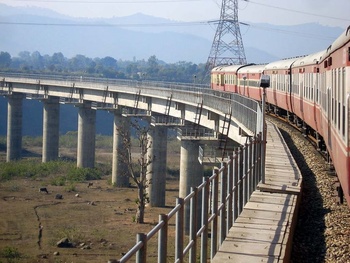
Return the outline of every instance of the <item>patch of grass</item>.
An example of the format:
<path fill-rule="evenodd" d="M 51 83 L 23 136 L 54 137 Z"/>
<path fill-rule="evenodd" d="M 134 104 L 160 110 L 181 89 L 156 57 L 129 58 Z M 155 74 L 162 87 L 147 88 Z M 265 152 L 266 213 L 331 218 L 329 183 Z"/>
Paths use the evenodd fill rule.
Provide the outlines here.
<path fill-rule="evenodd" d="M 19 161 L 13 162 L 0 163 L 0 181 L 5 181 L 21 177 L 30 178 L 38 178 L 45 177 L 50 175 L 54 175 L 66 172 L 76 164 L 70 162 L 60 161 L 53 161 L 45 163 L 40 162 L 40 160 L 24 159 Z"/>
<path fill-rule="evenodd" d="M 55 177 L 51 180 L 50 184 L 56 186 L 64 186 L 66 184 L 66 180 L 65 176 L 57 176 L 59 177 Z"/>
<path fill-rule="evenodd" d="M 93 238 L 97 241 L 99 241 L 105 238 L 108 234 L 108 230 L 101 228 L 96 228 L 92 230 L 91 234 Z"/>
<path fill-rule="evenodd" d="M 70 192 L 75 192 L 76 190 L 76 184 L 74 183 L 69 183 L 69 184 L 65 186 L 65 191 Z"/>
<path fill-rule="evenodd" d="M 23 136 L 22 139 L 22 146 L 25 147 L 29 147 L 27 146 L 34 147 L 32 146 L 38 147 L 42 147 L 42 137 L 40 136 Z"/>
<path fill-rule="evenodd" d="M 94 180 L 101 179 L 102 174 L 101 173 L 98 169 L 92 168 L 79 168 L 75 167 L 68 172 L 67 176 L 67 180 L 70 181 L 75 182 L 82 182 L 88 180 Z"/>
<path fill-rule="evenodd" d="M 0 251 L 0 256 L 3 258 L 7 259 L 7 262 L 15 262 L 22 257 L 21 253 L 19 252 L 17 248 L 8 246 L 7 246 Z"/>
<path fill-rule="evenodd" d="M 0 181 L 6 181 L 18 178 L 43 178 L 48 176 L 52 176 L 51 184 L 58 186 L 64 186 L 68 183 L 79 182 L 83 182 L 89 180 L 94 180 L 101 179 L 102 176 L 109 173 L 111 169 L 104 165 L 99 165 L 99 168 L 77 168 L 75 163 L 71 162 L 63 161 L 51 161 L 46 163 L 42 163 L 38 160 L 20 160 L 20 161 L 5 163 L 0 163 Z"/>
<path fill-rule="evenodd" d="M 9 191 L 16 192 L 20 192 L 21 189 L 19 185 L 14 182 L 14 183 L 11 184 L 9 189 L 11 190 Z"/>
<path fill-rule="evenodd" d="M 71 242 L 74 244 L 85 242 L 86 238 L 85 234 L 81 232 L 80 232 L 78 228 L 74 226 L 70 226 L 59 229 L 58 229 L 55 236 L 56 236 L 57 239 L 55 243 L 63 238 L 68 238 L 70 242 Z"/>
<path fill-rule="evenodd" d="M 104 174 L 100 169 L 94 168 L 83 168 L 71 167 L 71 169 L 64 175 L 57 176 L 55 177 L 51 180 L 51 184 L 57 186 L 67 186 L 65 191 L 75 191 L 75 183 L 87 181 L 92 180 L 96 180 L 101 179 Z"/>
<path fill-rule="evenodd" d="M 72 148 L 76 148 L 77 146 L 77 140 L 78 132 L 76 131 L 70 131 L 65 134 L 66 135 L 61 135 L 59 139 L 59 143 L 60 147 Z"/>

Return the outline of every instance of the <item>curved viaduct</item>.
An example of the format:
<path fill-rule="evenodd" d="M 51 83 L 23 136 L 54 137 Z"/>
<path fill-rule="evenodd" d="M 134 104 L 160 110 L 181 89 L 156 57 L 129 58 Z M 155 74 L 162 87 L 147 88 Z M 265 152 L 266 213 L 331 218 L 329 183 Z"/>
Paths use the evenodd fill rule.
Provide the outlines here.
<path fill-rule="evenodd" d="M 72 103 L 79 108 L 78 117 L 78 132 L 77 167 L 93 167 L 95 160 L 95 132 L 96 110 L 108 110 L 114 115 L 112 176 L 112 183 L 121 186 L 129 179 L 120 175 L 124 165 L 118 160 L 118 152 L 122 150 L 121 136 L 115 128 L 121 125 L 125 125 L 123 120 L 133 117 L 147 118 L 151 123 L 152 128 L 149 135 L 152 141 L 151 156 L 157 156 L 152 165 L 152 186 L 148 189 L 152 206 L 165 206 L 165 185 L 167 129 L 177 127 L 181 142 L 180 183 L 180 197 L 186 196 L 189 192 L 191 186 L 197 186 L 202 182 L 203 168 L 203 156 L 199 158 L 198 153 L 199 148 L 210 141 L 217 146 L 222 143 L 221 148 L 226 149 L 232 140 L 243 145 L 247 137 L 261 132 L 261 109 L 258 103 L 235 94 L 224 93 L 211 90 L 208 86 L 189 84 L 182 84 L 158 82 L 103 79 L 38 75 L 6 74 L 0 73 L 0 94 L 7 97 L 8 103 L 7 146 L 7 162 L 21 158 L 22 138 L 22 103 L 25 98 L 37 99 L 43 102 L 43 139 L 42 162 L 58 159 L 59 150 L 59 111 L 61 103 Z"/>

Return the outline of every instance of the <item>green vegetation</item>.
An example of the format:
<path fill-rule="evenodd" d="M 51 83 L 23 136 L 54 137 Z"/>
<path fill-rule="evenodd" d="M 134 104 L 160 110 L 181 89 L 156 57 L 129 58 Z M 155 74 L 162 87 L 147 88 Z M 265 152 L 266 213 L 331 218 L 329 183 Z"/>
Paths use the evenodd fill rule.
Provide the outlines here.
<path fill-rule="evenodd" d="M 76 131 L 70 131 L 65 134 L 60 136 L 60 147 L 71 148 L 76 148 L 77 146 L 77 140 L 78 132 Z M 95 143 L 95 147 L 98 149 L 110 149 L 112 150 L 113 137 L 105 135 L 97 134 L 96 137 Z"/>
<path fill-rule="evenodd" d="M 19 161 L 6 163 L 2 162 L 0 164 L 0 181 L 5 181 L 23 177 L 35 179 L 49 176 L 52 177 L 51 184 L 58 186 L 66 186 L 67 191 L 75 191 L 75 183 L 82 182 L 89 180 L 94 180 L 101 179 L 102 176 L 107 174 L 111 171 L 104 165 L 100 165 L 96 168 L 77 168 L 75 162 L 61 161 L 51 161 L 46 163 L 42 163 L 34 159 L 24 159 Z M 13 191 L 19 190 L 16 187 Z"/>
<path fill-rule="evenodd" d="M 68 238 L 69 241 L 76 244 L 82 242 L 86 240 L 86 236 L 75 226 L 67 226 L 60 229 L 58 229 L 54 235 L 55 237 L 52 242 L 52 243 L 56 243 L 58 239 L 59 240 L 63 238 Z"/>
<path fill-rule="evenodd" d="M 0 252 L 0 256 L 1 258 L 5 258 L 7 261 L 8 262 L 15 262 L 22 257 L 21 253 L 19 252 L 17 248 L 13 247 L 6 246 L 6 247 L 1 250 Z"/>
<path fill-rule="evenodd" d="M 171 65 L 157 59 L 156 55 L 150 56 L 148 60 L 128 61 L 117 60 L 112 57 L 96 58 L 92 59 L 83 55 L 77 55 L 71 58 L 66 58 L 61 52 L 55 53 L 52 56 L 48 55 L 42 55 L 37 51 L 32 52 L 24 51 L 20 52 L 17 57 L 13 57 L 7 52 L 0 51 L 0 71 L 4 71 L 26 73 L 43 73 L 45 74 L 85 76 L 104 78 L 129 79 L 142 81 L 143 80 L 151 80 L 175 82 L 192 83 L 202 80 L 206 72 L 205 64 L 194 64 L 190 62 L 180 61 Z"/>
<path fill-rule="evenodd" d="M 0 162 L 0 181 L 6 180 L 10 180 L 14 178 L 22 177 L 29 178 L 45 177 L 52 174 L 59 174 L 68 171 L 73 165 L 72 163 L 61 161 L 50 162 L 44 163 L 39 162 L 39 160 L 31 159 L 23 159 L 23 160 L 12 162 Z"/>

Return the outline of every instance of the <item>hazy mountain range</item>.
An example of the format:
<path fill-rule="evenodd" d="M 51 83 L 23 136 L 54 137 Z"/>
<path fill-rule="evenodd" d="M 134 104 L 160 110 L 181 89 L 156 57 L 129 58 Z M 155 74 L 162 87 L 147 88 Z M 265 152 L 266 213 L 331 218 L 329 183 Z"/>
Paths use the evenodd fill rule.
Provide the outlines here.
<path fill-rule="evenodd" d="M 205 63 L 209 54 L 217 25 L 204 22 L 200 23 L 186 23 L 138 14 L 126 17 L 116 17 L 108 19 L 79 19 L 65 16 L 49 10 L 37 8 L 10 7 L 0 3 L 0 51 L 7 51 L 13 56 L 17 56 L 20 51 L 39 51 L 42 55 L 47 54 L 51 55 L 56 52 L 62 52 L 66 58 L 81 54 L 92 58 L 110 56 L 116 59 L 129 60 L 147 59 L 154 54 L 159 59 L 169 63 L 184 61 L 196 63 Z M 283 58 L 309 54 L 325 49 L 343 32 L 343 28 L 327 27 L 316 23 L 291 26 L 281 26 L 265 24 L 259 24 L 241 25 L 241 33 L 248 62 L 261 63 L 268 62 Z M 23 116 L 23 135 L 37 135 L 42 134 L 42 106 L 40 102 L 25 100 L 24 105 Z M 77 108 L 65 106 L 61 106 L 61 120 L 60 127 L 61 133 L 77 129 Z M 97 133 L 106 134 L 112 134 L 112 118 L 111 114 L 99 111 L 97 121 Z M 0 97 L 0 135 L 6 134 L 6 114 L 7 108 L 6 99 Z"/>
<path fill-rule="evenodd" d="M 56 52 L 61 52 L 67 57 L 72 57 L 79 53 L 92 58 L 110 56 L 121 60 L 147 59 L 154 54 L 159 59 L 169 63 L 184 61 L 196 63 L 205 63 L 209 54 L 216 29 L 216 24 L 204 22 L 199 23 L 195 22 L 187 23 L 149 16 L 140 13 L 125 17 L 115 17 L 107 19 L 92 19 L 74 18 L 62 15 L 50 10 L 31 7 L 11 7 L 0 3 L 0 51 L 7 51 L 14 57 L 21 51 L 39 51 L 42 55 L 47 54 L 51 55 Z M 281 26 L 265 24 L 250 24 L 246 22 L 241 27 L 241 33 L 248 62 L 263 63 L 283 58 L 309 54 L 325 49 L 339 36 L 344 29 L 324 26 L 316 23 L 291 26 Z"/>

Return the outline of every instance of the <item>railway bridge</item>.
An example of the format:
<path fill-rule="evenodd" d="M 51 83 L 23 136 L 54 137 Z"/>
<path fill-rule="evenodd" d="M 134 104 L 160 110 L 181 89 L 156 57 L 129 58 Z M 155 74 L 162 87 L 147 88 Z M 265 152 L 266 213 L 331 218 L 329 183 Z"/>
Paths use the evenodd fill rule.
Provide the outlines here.
<path fill-rule="evenodd" d="M 43 137 L 42 162 L 58 159 L 59 152 L 59 114 L 60 104 L 72 103 L 78 108 L 78 130 L 77 167 L 93 167 L 95 160 L 95 126 L 97 110 L 106 110 L 114 115 L 112 177 L 112 184 L 123 185 L 127 178 L 120 176 L 123 166 L 118 157 L 118 152 L 123 150 L 121 140 L 117 127 L 125 125 L 130 117 L 143 118 L 150 122 L 152 128 L 149 134 L 152 142 L 151 155 L 157 157 L 152 164 L 152 185 L 149 189 L 150 202 L 151 206 L 165 206 L 166 142 L 168 128 L 177 128 L 181 146 L 179 201 L 175 209 L 167 217 L 177 216 L 176 234 L 177 242 L 175 257 L 182 262 L 184 255 L 188 254 L 192 263 L 196 261 L 197 238 L 201 236 L 201 262 L 206 262 L 208 255 L 207 247 L 209 226 L 211 223 L 211 259 L 218 255 L 217 262 L 225 262 L 217 247 L 223 247 L 233 223 L 237 221 L 257 189 L 278 195 L 262 195 L 254 198 L 265 200 L 270 204 L 282 205 L 282 211 L 269 211 L 280 217 L 273 231 L 287 237 L 277 241 L 273 238 L 269 244 L 280 242 L 281 249 L 269 249 L 256 257 L 269 259 L 269 252 L 275 260 L 277 253 L 283 257 L 289 251 L 285 248 L 290 239 L 290 221 L 293 217 L 297 200 L 290 196 L 298 195 L 300 188 L 300 176 L 285 145 L 270 149 L 287 152 L 286 162 L 277 157 L 273 159 L 279 163 L 265 168 L 264 144 L 261 138 L 263 118 L 261 105 L 257 102 L 236 94 L 215 91 L 204 85 L 91 78 L 0 73 L 0 95 L 6 96 L 8 101 L 7 146 L 7 162 L 21 158 L 22 124 L 22 103 L 25 98 L 40 100 L 43 104 Z M 146 262 L 146 249 L 147 239 L 152 237 L 154 233 L 139 237 L 137 244 L 120 262 L 125 262 L 135 253 L 139 262 Z M 156 228 L 159 233 L 158 262 L 165 262 L 167 255 L 165 230 L 168 226 L 163 216 Z M 209 163 L 220 168 L 214 168 L 212 177 L 203 179 L 203 165 Z M 286 178 L 277 176 L 287 167 L 291 178 Z M 184 247 L 183 231 L 190 236 L 190 243 Z M 266 213 L 269 208 L 263 204 L 261 212 Z M 277 134 L 272 140 L 274 146 L 275 140 L 280 144 Z M 207 151 L 218 147 L 219 151 Z M 185 215 L 185 224 L 180 220 Z M 193 198 L 203 202 L 193 202 Z M 261 218 L 255 222 L 260 225 Z M 266 184 L 264 176 L 266 171 Z M 237 253 L 233 251 L 227 253 Z"/>
<path fill-rule="evenodd" d="M 121 80 L 35 75 L 9 75 L 1 77 L 1 94 L 7 97 L 8 101 L 7 148 L 7 162 L 21 158 L 22 122 L 22 102 L 24 98 L 42 100 L 43 108 L 43 137 L 42 162 L 58 159 L 59 154 L 58 141 L 59 135 L 59 110 L 60 104 L 72 103 L 79 109 L 78 118 L 77 167 L 93 167 L 95 160 L 95 132 L 96 110 L 106 110 L 114 115 L 112 177 L 112 183 L 120 186 L 127 185 L 128 178 L 122 175 L 123 164 L 118 157 L 118 152 L 123 150 L 122 140 L 116 128 L 121 125 L 127 125 L 126 119 L 133 117 L 143 118 L 151 123 L 152 127 L 150 134 L 152 142 L 151 156 L 156 156 L 156 160 L 152 164 L 154 186 L 151 190 L 151 206 L 164 206 L 165 185 L 166 161 L 167 128 L 178 128 L 179 139 L 181 139 L 181 178 L 188 178 L 187 174 L 200 174 L 202 163 L 193 161 L 198 159 L 199 147 L 206 153 L 211 146 L 205 149 L 204 144 L 210 144 L 217 148 L 222 144 L 222 148 L 231 146 L 233 141 L 243 144 L 248 136 L 252 136 L 260 132 L 261 111 L 258 103 L 237 95 L 214 92 L 208 86 L 198 85 L 140 81 Z M 212 154 L 201 156 L 203 162 L 211 157 L 217 158 L 212 162 L 220 162 L 222 153 L 216 151 Z M 189 188 L 186 183 L 181 191 L 186 195 Z M 196 181 L 187 183 L 201 183 L 201 174 Z"/>

